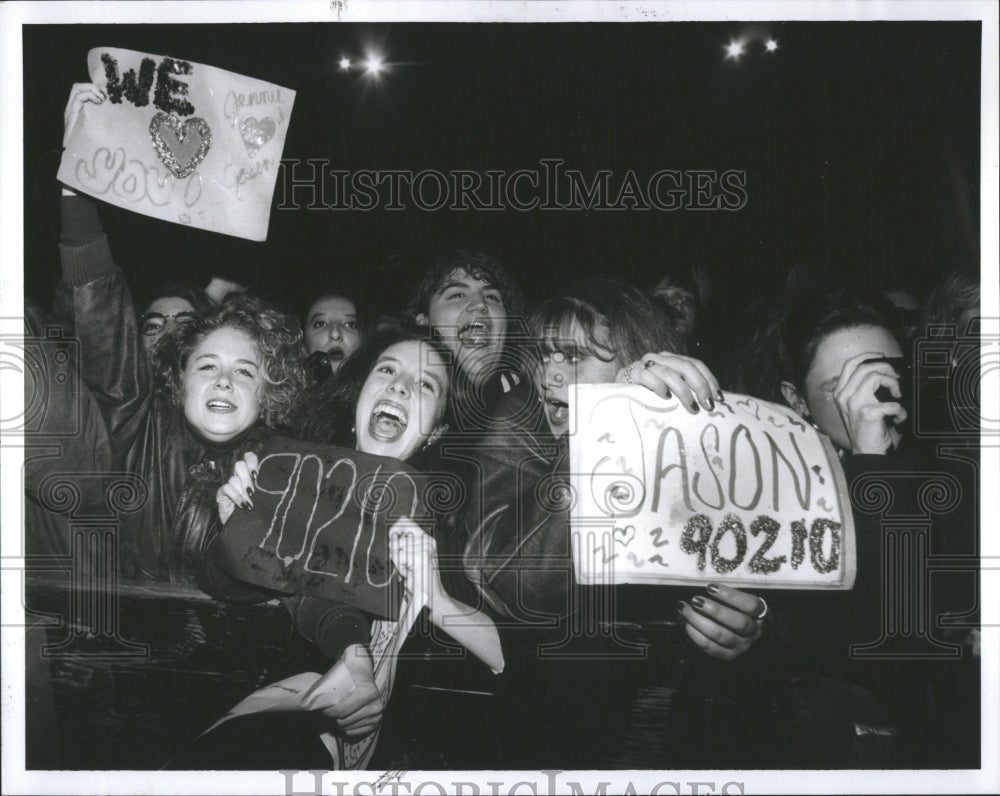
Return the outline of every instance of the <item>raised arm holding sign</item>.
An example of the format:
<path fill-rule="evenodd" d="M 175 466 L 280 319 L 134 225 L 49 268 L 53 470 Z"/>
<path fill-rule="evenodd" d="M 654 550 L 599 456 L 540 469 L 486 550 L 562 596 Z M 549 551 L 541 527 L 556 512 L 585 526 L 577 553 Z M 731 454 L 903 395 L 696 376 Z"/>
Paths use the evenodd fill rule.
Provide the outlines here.
<path fill-rule="evenodd" d="M 73 190 L 84 192 L 122 208 L 167 221 L 259 241 L 266 239 L 272 197 L 295 95 L 293 90 L 203 64 L 116 48 L 95 48 L 88 53 L 88 72 L 102 101 L 87 104 L 67 125 L 58 179 Z"/>

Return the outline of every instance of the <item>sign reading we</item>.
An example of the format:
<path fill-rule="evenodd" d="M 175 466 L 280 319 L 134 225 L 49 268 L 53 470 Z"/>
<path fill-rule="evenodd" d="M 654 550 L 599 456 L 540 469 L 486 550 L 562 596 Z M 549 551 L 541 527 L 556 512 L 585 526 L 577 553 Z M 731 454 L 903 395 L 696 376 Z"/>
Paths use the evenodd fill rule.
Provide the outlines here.
<path fill-rule="evenodd" d="M 398 619 L 401 583 L 388 555 L 388 531 L 397 519 L 406 516 L 419 523 L 426 516 L 421 497 L 426 478 L 395 459 L 365 454 L 355 450 L 274 437 L 266 442 L 259 453 L 259 469 L 252 511 L 236 510 L 222 531 L 220 564 L 229 574 L 246 582 L 289 594 L 304 594 L 349 604 L 380 617 Z"/>
<path fill-rule="evenodd" d="M 88 53 L 88 70 L 92 82 L 108 96 L 102 104 L 85 103 L 68 135 L 57 178 L 69 187 L 126 209 L 168 221 L 259 241 L 267 238 L 270 207 L 295 95 L 290 89 L 202 64 L 116 48 L 97 48 Z"/>
<path fill-rule="evenodd" d="M 788 408 L 745 396 L 728 393 L 712 412 L 689 413 L 677 399 L 663 400 L 642 386 L 578 385 L 570 393 L 570 480 L 574 503 L 571 511 L 572 539 L 577 579 L 582 583 L 682 583 L 713 581 L 757 588 L 848 589 L 853 587 L 856 568 L 853 520 L 842 468 L 830 442 Z"/>

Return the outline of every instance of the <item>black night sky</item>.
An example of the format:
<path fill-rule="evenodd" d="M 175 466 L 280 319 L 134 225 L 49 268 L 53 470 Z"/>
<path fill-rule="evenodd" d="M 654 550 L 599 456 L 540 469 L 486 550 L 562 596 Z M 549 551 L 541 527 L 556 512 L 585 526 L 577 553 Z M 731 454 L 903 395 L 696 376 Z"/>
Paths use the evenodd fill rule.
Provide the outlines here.
<path fill-rule="evenodd" d="M 64 106 L 72 83 L 87 80 L 86 53 L 95 46 L 116 46 L 208 64 L 296 89 L 297 95 L 283 158 L 327 158 L 344 169 L 540 169 L 541 158 L 558 158 L 587 175 L 610 168 L 618 181 L 630 168 L 642 177 L 662 169 L 744 170 L 747 204 L 739 211 L 421 211 L 273 210 L 267 243 L 254 243 L 154 220 L 102 205 L 104 226 L 141 302 L 167 278 L 204 281 L 215 272 L 247 281 L 262 294 L 295 305 L 323 286 L 353 287 L 388 311 L 402 304 L 426 253 L 457 243 L 479 245 L 500 254 L 536 300 L 574 276 L 614 273 L 647 288 L 672 262 L 706 263 L 718 288 L 746 298 L 776 287 L 791 264 L 808 261 L 880 287 L 905 286 L 921 295 L 950 269 L 979 266 L 980 24 L 976 22 L 819 23 L 323 24 L 100 26 L 32 26 L 24 28 L 25 291 L 46 304 L 57 277 L 57 170 Z M 337 69 L 341 54 L 356 58 L 374 45 L 393 67 L 377 79 Z M 752 33 L 740 60 L 725 59 L 724 44 Z M 762 43 L 772 35 L 780 49 L 766 54 Z M 280 176 L 274 206 L 282 198 Z"/>

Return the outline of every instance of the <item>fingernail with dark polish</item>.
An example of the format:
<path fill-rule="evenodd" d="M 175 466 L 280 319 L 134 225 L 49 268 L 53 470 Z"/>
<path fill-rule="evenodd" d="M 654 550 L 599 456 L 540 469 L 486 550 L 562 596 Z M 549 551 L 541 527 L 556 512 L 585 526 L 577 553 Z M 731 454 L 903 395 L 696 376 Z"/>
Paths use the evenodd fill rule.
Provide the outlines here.
<path fill-rule="evenodd" d="M 692 598 L 691 602 L 693 606 L 700 609 L 705 607 L 705 603 L 704 599 L 700 596 L 696 596 Z"/>
<path fill-rule="evenodd" d="M 724 402 L 724 396 L 721 389 L 716 392 L 716 399 L 721 402 Z"/>
<path fill-rule="evenodd" d="M 706 588 L 709 594 L 715 595 L 719 593 L 719 587 L 715 584 L 709 584 Z"/>
<path fill-rule="evenodd" d="M 669 399 L 670 397 L 671 399 L 672 395 L 669 389 L 666 389 L 665 392 L 665 398 Z"/>
<path fill-rule="evenodd" d="M 713 399 L 709 396 L 708 403 L 708 411 L 713 411 L 715 406 Z"/>
<path fill-rule="evenodd" d="M 692 400 L 691 404 L 690 405 L 691 408 L 694 413 L 698 413 L 700 410 L 700 408 L 697 402 L 698 401 Z"/>
<path fill-rule="evenodd" d="M 239 504 L 243 510 L 249 510 L 250 508 L 248 501 L 243 501 Z"/>
<path fill-rule="evenodd" d="M 685 602 L 683 601 L 679 601 L 675 604 L 678 612 L 683 612 L 687 606 Z"/>
<path fill-rule="evenodd" d="M 254 492 L 254 488 L 252 486 L 248 486 L 250 487 L 247 487 L 247 492 L 248 496 L 252 496 Z"/>

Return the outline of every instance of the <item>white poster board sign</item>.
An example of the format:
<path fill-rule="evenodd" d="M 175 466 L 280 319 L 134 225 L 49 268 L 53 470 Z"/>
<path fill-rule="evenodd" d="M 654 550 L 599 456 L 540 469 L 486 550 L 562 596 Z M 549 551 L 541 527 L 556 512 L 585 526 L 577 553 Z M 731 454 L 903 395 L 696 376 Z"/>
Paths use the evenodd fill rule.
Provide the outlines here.
<path fill-rule="evenodd" d="M 270 207 L 295 95 L 293 90 L 210 66 L 118 48 L 95 48 L 88 53 L 89 78 L 108 96 L 102 104 L 85 103 L 67 139 L 58 174 L 58 180 L 71 188 L 123 208 L 167 221 L 259 241 L 267 238 Z"/>
<path fill-rule="evenodd" d="M 829 440 L 787 408 L 742 395 L 730 394 L 710 412 L 689 413 L 677 399 L 662 400 L 644 386 L 578 385 L 570 394 L 570 465 L 574 504 L 571 512 L 572 538 L 577 580 L 585 584 L 636 583 L 678 584 L 715 581 L 756 588 L 848 589 L 853 586 L 856 565 L 853 521 L 842 468 Z"/>

